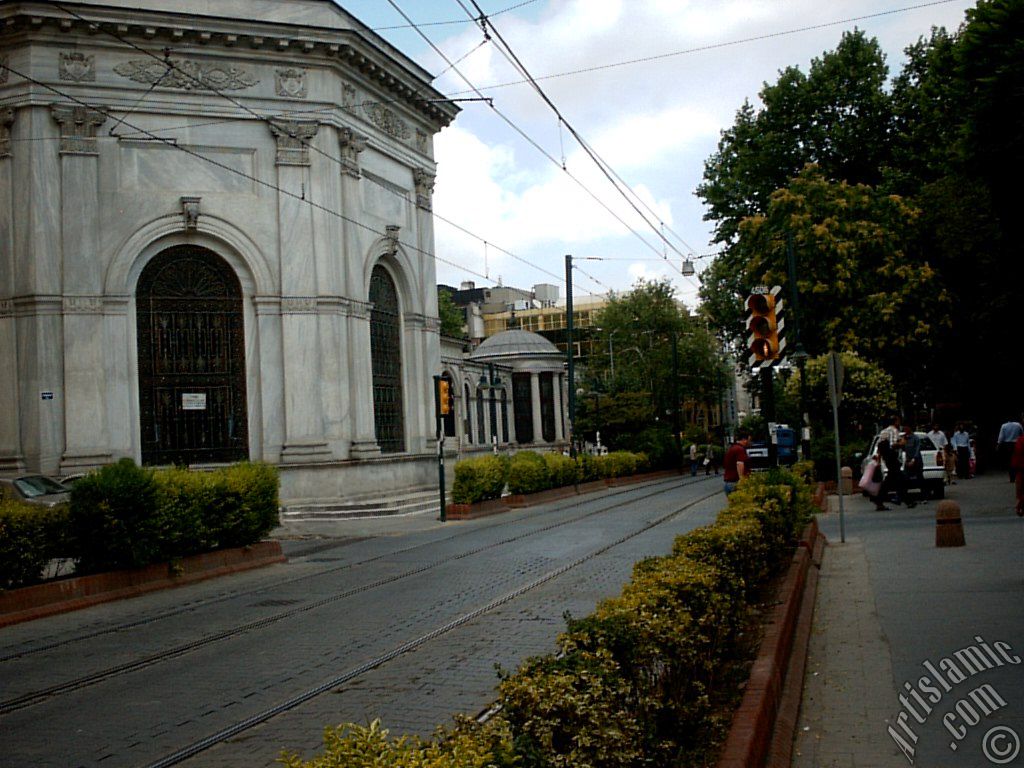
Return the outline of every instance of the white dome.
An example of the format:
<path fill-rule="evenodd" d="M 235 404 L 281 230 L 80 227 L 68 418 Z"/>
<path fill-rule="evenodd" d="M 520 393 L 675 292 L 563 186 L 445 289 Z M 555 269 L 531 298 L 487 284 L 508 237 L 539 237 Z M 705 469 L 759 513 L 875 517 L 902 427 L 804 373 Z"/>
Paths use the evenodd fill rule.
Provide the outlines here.
<path fill-rule="evenodd" d="M 553 343 L 538 334 L 523 330 L 507 330 L 486 338 L 469 356 L 471 360 L 506 358 L 528 358 L 562 356 L 562 354 Z"/>

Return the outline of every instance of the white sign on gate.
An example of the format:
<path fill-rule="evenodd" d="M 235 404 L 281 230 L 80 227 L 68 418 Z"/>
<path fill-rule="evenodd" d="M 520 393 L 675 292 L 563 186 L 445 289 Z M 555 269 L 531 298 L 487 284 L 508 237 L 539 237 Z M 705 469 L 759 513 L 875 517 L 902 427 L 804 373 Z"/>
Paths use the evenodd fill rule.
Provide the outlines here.
<path fill-rule="evenodd" d="M 182 410 L 206 410 L 207 406 L 206 401 L 206 393 L 181 393 Z"/>

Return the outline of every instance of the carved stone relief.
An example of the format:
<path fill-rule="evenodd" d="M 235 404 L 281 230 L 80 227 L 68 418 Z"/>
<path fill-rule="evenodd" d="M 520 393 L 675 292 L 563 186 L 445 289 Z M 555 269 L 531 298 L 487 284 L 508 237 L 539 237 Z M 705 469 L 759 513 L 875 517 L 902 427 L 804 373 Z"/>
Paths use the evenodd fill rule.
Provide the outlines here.
<path fill-rule="evenodd" d="M 344 108 L 350 109 L 356 106 L 356 91 L 355 87 L 349 84 L 344 84 L 343 87 L 342 103 Z"/>
<path fill-rule="evenodd" d="M 342 128 L 339 132 L 339 139 L 341 158 L 341 164 L 344 172 L 355 177 L 360 177 L 359 154 L 367 147 L 367 137 L 358 134 L 349 128 Z"/>
<path fill-rule="evenodd" d="M 371 122 L 390 136 L 401 140 L 408 141 L 411 135 L 410 127 L 392 110 L 376 102 L 364 101 L 362 107 L 365 113 Z"/>
<path fill-rule="evenodd" d="M 64 296 L 62 303 L 62 309 L 65 314 L 100 314 L 103 310 L 104 301 L 102 296 Z"/>
<path fill-rule="evenodd" d="M 435 175 L 424 169 L 416 168 L 413 172 L 415 185 L 417 206 L 428 211 L 432 209 L 432 193 L 435 182 Z"/>
<path fill-rule="evenodd" d="M 424 154 L 428 154 L 429 146 L 429 135 L 425 132 L 417 128 L 416 133 L 416 147 L 418 151 Z"/>
<path fill-rule="evenodd" d="M 317 297 L 282 297 L 281 302 L 281 312 L 289 314 L 311 314 L 316 312 L 317 306 Z"/>
<path fill-rule="evenodd" d="M 277 149 L 276 164 L 281 165 L 291 165 L 306 166 L 310 165 L 308 143 L 317 132 L 319 126 L 317 122 L 271 120 L 269 124 L 271 131 L 277 140 Z"/>
<path fill-rule="evenodd" d="M 56 104 L 51 106 L 51 113 L 61 130 L 61 137 L 59 150 L 61 154 L 98 154 L 96 143 L 96 129 L 106 121 L 106 115 L 95 109 L 79 105 L 69 106 Z"/>
<path fill-rule="evenodd" d="M 133 81 L 152 85 L 158 83 L 164 87 L 188 90 L 239 90 L 251 87 L 259 83 L 258 79 L 241 67 L 214 62 L 208 63 L 179 59 L 170 59 L 166 62 L 150 59 L 125 62 L 114 67 L 116 73 Z"/>
<path fill-rule="evenodd" d="M 182 206 L 185 230 L 196 230 L 198 226 L 198 220 L 200 212 L 201 197 L 195 196 L 182 196 L 180 199 Z"/>
<path fill-rule="evenodd" d="M 10 156 L 11 152 L 11 126 L 14 121 L 14 112 L 13 108 L 7 108 L 5 109 L 0 109 L 0 158 Z"/>
<path fill-rule="evenodd" d="M 291 68 L 286 69 L 280 69 L 275 71 L 275 83 L 277 95 L 290 98 L 299 98 L 303 99 L 307 97 L 307 92 L 306 71 L 301 69 Z"/>
<path fill-rule="evenodd" d="M 64 81 L 79 82 L 95 82 L 96 78 L 95 63 L 95 56 L 75 51 L 71 52 L 59 52 L 59 78 Z"/>
<path fill-rule="evenodd" d="M 385 254 L 393 256 L 397 253 L 399 242 L 400 225 L 386 225 L 384 238 L 385 244 Z"/>

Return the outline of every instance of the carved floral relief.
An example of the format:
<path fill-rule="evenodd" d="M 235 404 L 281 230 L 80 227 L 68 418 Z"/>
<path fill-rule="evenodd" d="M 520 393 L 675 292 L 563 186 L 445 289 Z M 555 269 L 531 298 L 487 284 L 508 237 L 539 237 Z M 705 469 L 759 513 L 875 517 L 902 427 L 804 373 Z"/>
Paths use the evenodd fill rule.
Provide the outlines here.
<path fill-rule="evenodd" d="M 59 78 L 64 81 L 79 82 L 92 82 L 96 81 L 95 62 L 95 56 L 75 51 L 71 52 L 59 52 Z"/>
<path fill-rule="evenodd" d="M 254 86 L 260 81 L 243 68 L 234 65 L 171 59 L 167 62 L 150 59 L 125 62 L 114 67 L 116 73 L 133 81 L 148 84 L 158 84 L 164 87 L 188 90 L 240 90 Z"/>

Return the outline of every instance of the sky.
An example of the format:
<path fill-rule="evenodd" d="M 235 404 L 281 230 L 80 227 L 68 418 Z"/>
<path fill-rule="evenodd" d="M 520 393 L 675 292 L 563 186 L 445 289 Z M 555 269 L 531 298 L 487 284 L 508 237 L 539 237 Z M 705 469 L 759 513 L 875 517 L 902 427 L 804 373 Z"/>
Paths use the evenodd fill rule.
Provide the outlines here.
<path fill-rule="evenodd" d="M 464 281 L 528 288 L 538 283 L 554 283 L 565 297 L 565 254 L 573 255 L 574 298 L 629 290 L 639 278 L 669 278 L 688 307 L 698 306 L 699 275 L 713 259 L 712 222 L 704 221 L 704 206 L 695 194 L 705 163 L 746 98 L 758 105 L 757 92 L 790 65 L 806 72 L 812 59 L 835 48 L 844 31 L 860 28 L 879 40 L 893 77 L 902 69 L 904 48 L 940 25 L 954 31 L 974 4 L 965 0 L 633 0 L 476 0 L 490 24 L 490 42 L 466 10 L 476 15 L 472 0 L 335 0 L 436 77 L 433 86 L 451 98 L 492 98 L 494 102 L 464 101 L 457 119 L 434 138 L 438 170 L 433 199 L 438 282 L 457 286 Z M 570 126 L 635 195 L 632 205 L 620 194 L 570 133 Z M 498 34 L 541 87 L 555 110 L 515 71 L 497 45 Z M 691 258 L 698 274 L 688 278 L 681 273 L 683 258 Z M 410 29 L 400 10 L 417 26 Z"/>

